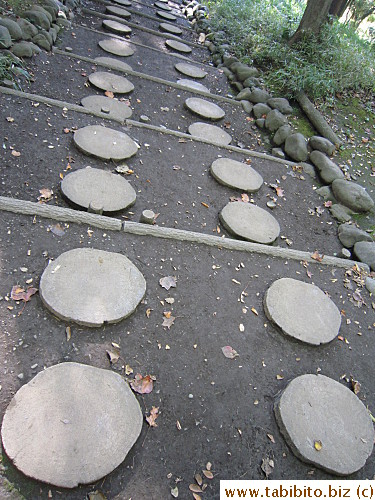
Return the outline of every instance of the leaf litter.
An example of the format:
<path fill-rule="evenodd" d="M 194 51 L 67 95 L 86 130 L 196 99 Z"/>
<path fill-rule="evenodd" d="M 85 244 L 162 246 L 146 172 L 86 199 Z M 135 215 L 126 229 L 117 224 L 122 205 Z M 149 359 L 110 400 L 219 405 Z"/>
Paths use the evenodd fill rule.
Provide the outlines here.
<path fill-rule="evenodd" d="M 168 277 L 164 277 L 159 280 L 159 284 L 165 289 L 168 290 L 173 287 L 176 287 L 176 277 L 170 276 L 166 276 Z"/>
<path fill-rule="evenodd" d="M 157 427 L 157 426 L 156 422 L 155 422 L 159 415 L 159 407 L 152 406 L 152 408 L 149 416 L 146 416 L 146 420 L 150 427 Z"/>
<path fill-rule="evenodd" d="M 225 357 L 231 359 L 233 359 L 240 355 L 230 346 L 224 346 L 223 348 L 222 346 L 222 351 Z"/>
<path fill-rule="evenodd" d="M 154 380 L 156 380 L 154 376 L 150 375 L 147 375 L 143 377 L 140 373 L 136 374 L 134 379 L 130 383 L 132 389 L 136 392 L 142 394 L 148 394 L 152 392 L 153 388 L 153 384 Z"/>

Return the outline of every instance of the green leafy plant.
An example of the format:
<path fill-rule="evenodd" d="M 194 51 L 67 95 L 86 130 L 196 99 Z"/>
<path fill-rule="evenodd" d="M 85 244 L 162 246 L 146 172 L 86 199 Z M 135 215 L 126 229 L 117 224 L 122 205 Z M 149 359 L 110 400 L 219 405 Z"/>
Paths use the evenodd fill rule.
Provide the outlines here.
<path fill-rule="evenodd" d="M 23 77 L 26 81 L 30 81 L 30 75 L 26 69 L 22 61 L 14 56 L 7 54 L 0 54 L 0 83 L 7 79 L 13 82 L 14 89 L 15 88 L 21 89 L 21 78 Z"/>

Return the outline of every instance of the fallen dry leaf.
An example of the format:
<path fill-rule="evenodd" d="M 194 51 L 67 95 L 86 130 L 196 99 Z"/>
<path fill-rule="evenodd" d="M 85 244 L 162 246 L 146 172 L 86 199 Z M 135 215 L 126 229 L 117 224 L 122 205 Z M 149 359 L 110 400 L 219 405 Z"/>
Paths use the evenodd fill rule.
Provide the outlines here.
<path fill-rule="evenodd" d="M 164 288 L 167 290 L 168 290 L 172 287 L 176 287 L 176 277 L 171 276 L 167 276 L 167 277 L 162 278 L 159 280 L 159 284 Z"/>
<path fill-rule="evenodd" d="M 111 364 L 114 364 L 118 362 L 120 356 L 119 353 L 107 350 L 106 351 L 107 355 Z"/>
<path fill-rule="evenodd" d="M 223 348 L 222 346 L 222 351 L 225 357 L 230 358 L 228 359 L 233 359 L 240 355 L 230 346 L 224 346 Z"/>
<path fill-rule="evenodd" d="M 201 493 L 202 491 L 202 489 L 196 484 L 193 483 L 189 485 L 190 492 L 191 491 L 195 493 Z"/>
<path fill-rule="evenodd" d="M 64 128 L 63 131 L 65 134 L 69 134 L 70 133 L 70 129 L 68 128 Z"/>
<path fill-rule="evenodd" d="M 209 205 L 207 203 L 203 202 L 201 202 L 201 205 L 205 207 L 205 208 L 209 208 Z"/>
<path fill-rule="evenodd" d="M 134 370 L 130 367 L 131 366 L 127 364 L 125 367 L 125 373 L 127 376 L 133 373 Z"/>
<path fill-rule="evenodd" d="M 10 117 L 6 117 L 6 120 L 11 123 L 14 122 L 14 118 L 9 116 Z"/>
<path fill-rule="evenodd" d="M 196 481 L 199 486 L 202 486 L 203 482 L 202 476 L 201 475 L 197 473 L 194 477 Z"/>
<path fill-rule="evenodd" d="M 16 301 L 24 300 L 22 301 L 27 302 L 28 302 L 33 295 L 38 292 L 38 289 L 37 289 L 33 287 L 29 287 L 26 291 L 22 288 L 17 285 L 16 285 L 12 287 L 11 294 L 11 298 Z"/>
<path fill-rule="evenodd" d="M 322 261 L 324 257 L 324 254 L 320 255 L 318 251 L 315 251 L 311 256 L 311 258 L 319 262 L 323 262 Z"/>
<path fill-rule="evenodd" d="M 249 197 L 246 193 L 242 193 L 241 196 L 241 201 L 245 203 L 249 203 L 250 202 L 250 198 Z"/>
<path fill-rule="evenodd" d="M 267 458 L 263 458 L 262 461 L 261 468 L 267 478 L 272 474 L 274 467 L 274 460 L 269 458 L 270 457 L 265 457 Z"/>
<path fill-rule="evenodd" d="M 206 466 L 206 470 L 211 471 L 212 465 L 212 463 L 211 462 L 207 462 Z"/>
<path fill-rule="evenodd" d="M 63 236 L 65 233 L 64 228 L 60 225 L 62 224 L 57 223 L 57 224 L 49 226 L 50 231 L 54 234 L 58 236 Z"/>
<path fill-rule="evenodd" d="M 132 389 L 136 392 L 142 394 L 147 394 L 151 393 L 153 389 L 153 385 L 154 377 L 150 375 L 146 375 L 144 378 L 140 373 L 136 374 L 134 379 L 130 383 Z"/>
<path fill-rule="evenodd" d="M 15 150 L 12 150 L 11 154 L 13 155 L 11 156 L 18 157 L 22 154 L 21 153 Z"/>
<path fill-rule="evenodd" d="M 197 495 L 199 494 L 193 492 L 193 496 L 194 500 L 202 500 L 200 495 Z"/>
<path fill-rule="evenodd" d="M 214 477 L 212 472 L 208 470 L 204 470 L 202 471 L 204 475 L 206 478 L 211 480 Z"/>
<path fill-rule="evenodd" d="M 277 187 L 275 190 L 278 197 L 283 197 L 284 195 L 284 191 L 281 187 Z"/>
<path fill-rule="evenodd" d="M 173 325 L 176 318 L 174 316 L 170 316 L 169 318 L 165 317 L 162 324 L 163 327 L 168 327 L 166 328 L 170 329 L 172 325 Z"/>
<path fill-rule="evenodd" d="M 38 200 L 43 201 L 48 201 L 52 198 L 53 194 L 53 189 L 43 188 L 39 190 L 40 195 L 38 198 Z"/>
<path fill-rule="evenodd" d="M 252 306 L 251 310 L 257 317 L 258 315 L 258 314 L 257 310 L 253 307 Z"/>
<path fill-rule="evenodd" d="M 69 341 L 70 341 L 71 337 L 71 327 L 69 326 L 67 326 L 65 330 L 66 334 L 66 340 Z"/>
<path fill-rule="evenodd" d="M 114 98 L 114 93 L 110 91 L 107 91 L 103 94 L 106 94 L 104 95 L 112 99 Z"/>
<path fill-rule="evenodd" d="M 323 446 L 321 441 L 319 440 L 314 442 L 314 447 L 317 451 L 321 451 L 321 450 Z"/>
<path fill-rule="evenodd" d="M 267 436 L 273 444 L 275 444 L 275 440 L 273 435 L 271 434 L 267 434 Z"/>
<path fill-rule="evenodd" d="M 146 420 L 150 427 L 157 427 L 157 425 L 155 422 L 159 415 L 159 407 L 157 407 L 153 406 L 150 412 L 150 416 L 146 416 Z"/>
<path fill-rule="evenodd" d="M 357 381 L 353 379 L 351 379 L 352 388 L 355 395 L 356 393 L 356 395 L 360 392 L 361 386 L 360 382 Z"/>
<path fill-rule="evenodd" d="M 175 487 L 171 489 L 171 494 L 173 498 L 178 498 L 179 492 L 178 488 L 176 485 Z"/>
<path fill-rule="evenodd" d="M 107 498 L 103 493 L 97 490 L 97 491 L 92 492 L 88 494 L 88 499 L 91 500 L 106 500 Z"/>

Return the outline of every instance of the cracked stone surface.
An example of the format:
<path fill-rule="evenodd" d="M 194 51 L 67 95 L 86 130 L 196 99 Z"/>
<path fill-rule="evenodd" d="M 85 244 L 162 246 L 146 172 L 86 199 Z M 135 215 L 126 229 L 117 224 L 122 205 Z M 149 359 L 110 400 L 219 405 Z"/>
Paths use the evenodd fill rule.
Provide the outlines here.
<path fill-rule="evenodd" d="M 341 324 L 341 315 L 339 310 L 331 299 L 319 288 L 315 285 L 294 279 L 288 278 L 281 278 L 273 283 L 267 291 L 264 300 L 264 307 L 267 317 L 279 327 L 286 336 L 291 337 L 295 339 L 313 345 L 318 345 L 330 342 L 338 335 Z"/>
<path fill-rule="evenodd" d="M 78 363 L 68 362 L 52 366 L 40 372 L 28 383 L 20 388 L 11 401 L 4 415 L 1 432 L 4 449 L 17 468 L 29 477 L 63 488 L 73 488 L 81 484 L 88 484 L 98 480 L 110 473 L 122 463 L 139 436 L 142 428 L 143 416 L 138 402 L 128 385 L 121 376 L 109 370 L 105 370 Z"/>
<path fill-rule="evenodd" d="M 221 221 L 226 229 L 231 233 L 240 238 L 253 242 L 263 244 L 271 244 L 277 239 L 280 233 L 280 226 L 276 219 L 269 213 L 265 210 L 252 204 L 237 201 L 228 203 L 222 210 L 220 214 Z"/>
<path fill-rule="evenodd" d="M 87 155 L 91 155 L 106 160 L 120 160 L 128 158 L 136 154 L 138 150 L 138 146 L 130 137 L 123 133 L 113 129 L 98 125 L 91 126 L 87 126 L 77 130 L 74 134 L 74 141 L 76 146 Z"/>
<path fill-rule="evenodd" d="M 88 248 L 78 248 L 66 252 L 50 263 L 42 274 L 39 293 L 44 305 L 58 318 L 91 327 L 99 327 L 106 323 L 116 323 L 129 316 L 133 313 L 145 294 L 146 284 L 144 277 L 135 265 L 126 257 L 120 254 Z"/>
<path fill-rule="evenodd" d="M 116 212 L 127 208 L 135 203 L 136 199 L 136 192 L 128 181 L 121 176 L 112 173 L 108 171 L 87 167 L 70 173 L 64 177 L 61 183 L 61 189 L 65 197 L 74 204 L 89 210 L 90 206 L 97 207 L 102 212 Z"/>
<path fill-rule="evenodd" d="M 374 428 L 367 409 L 354 393 L 338 382 L 323 375 L 305 374 L 292 380 L 282 394 L 275 407 L 275 416 L 281 432 L 295 455 L 302 460 L 334 474 L 345 476 L 353 473 L 361 469 L 372 452 L 374 440 Z"/>

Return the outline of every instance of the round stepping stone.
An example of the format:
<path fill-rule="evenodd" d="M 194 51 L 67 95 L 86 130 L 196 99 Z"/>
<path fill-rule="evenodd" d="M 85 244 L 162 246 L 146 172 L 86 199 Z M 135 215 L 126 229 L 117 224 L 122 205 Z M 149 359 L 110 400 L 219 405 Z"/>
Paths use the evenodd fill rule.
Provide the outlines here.
<path fill-rule="evenodd" d="M 128 19 L 131 17 L 131 13 L 127 11 L 127 10 L 120 7 L 112 6 L 107 6 L 106 8 L 106 12 L 112 15 L 123 18 Z"/>
<path fill-rule="evenodd" d="M 248 165 L 228 158 L 219 158 L 212 163 L 211 168 L 211 175 L 221 184 L 232 188 L 251 193 L 256 192 L 260 189 L 263 183 L 263 179 L 261 175 Z"/>
<path fill-rule="evenodd" d="M 364 405 L 354 393 L 338 382 L 322 375 L 306 374 L 294 379 L 283 392 L 275 407 L 275 415 L 282 434 L 295 455 L 302 460 L 337 475 L 347 476 L 361 469 L 372 452 L 374 440 L 374 429 L 368 412 Z"/>
<path fill-rule="evenodd" d="M 86 97 L 81 100 L 81 104 L 86 108 L 91 110 L 95 112 L 102 112 L 108 114 L 108 116 L 116 120 L 123 121 L 128 118 L 132 115 L 132 109 L 127 105 L 123 102 L 104 96 L 91 95 Z"/>
<path fill-rule="evenodd" d="M 177 83 L 181 85 L 190 89 L 203 91 L 209 93 L 210 93 L 210 90 L 206 87 L 198 82 L 196 82 L 192 80 L 184 79 L 182 79 L 177 81 Z"/>
<path fill-rule="evenodd" d="M 158 2 L 154 2 L 155 7 L 164 11 L 168 11 L 169 13 L 173 9 L 166 4 L 168 3 L 162 2 L 156 1 Z"/>
<path fill-rule="evenodd" d="M 341 316 L 340 312 L 334 303 L 321 289 L 314 285 L 290 278 L 281 278 L 273 283 L 267 291 L 264 298 L 264 307 L 267 317 L 279 327 L 285 335 L 306 343 L 313 345 L 318 345 L 330 342 L 338 335 L 341 323 Z"/>
<path fill-rule="evenodd" d="M 176 26 L 171 25 L 167 23 L 160 23 L 159 25 L 159 29 L 164 32 L 166 32 L 178 36 L 182 35 L 182 30 Z"/>
<path fill-rule="evenodd" d="M 123 94 L 131 93 L 134 89 L 134 85 L 128 80 L 126 78 L 112 73 L 97 71 L 97 72 L 90 74 L 88 78 L 89 82 L 94 86 L 105 91 L 110 91 L 114 93 Z"/>
<path fill-rule="evenodd" d="M 99 327 L 106 323 L 116 323 L 129 316 L 133 313 L 145 294 L 146 284 L 144 277 L 135 265 L 126 257 L 120 254 L 87 248 L 77 248 L 64 253 L 49 264 L 43 273 L 40 282 L 40 295 L 43 302 L 50 311 L 59 318 L 68 321 L 73 321 L 78 324 L 90 327 Z"/>
<path fill-rule="evenodd" d="M 128 43 L 118 39 L 111 38 L 109 39 L 101 40 L 98 44 L 105 51 L 118 56 L 122 56 L 126 57 L 134 55 L 134 51 L 130 48 Z"/>
<path fill-rule="evenodd" d="M 114 58 L 103 56 L 99 57 L 95 57 L 95 61 L 108 65 L 114 68 L 114 69 L 118 69 L 127 71 L 128 70 L 132 70 L 132 67 L 128 64 L 124 62 Z"/>
<path fill-rule="evenodd" d="M 172 21 L 176 21 L 177 19 L 176 17 L 168 12 L 166 12 L 161 10 L 157 10 L 156 13 L 158 16 L 166 20 Z"/>
<path fill-rule="evenodd" d="M 222 210 L 220 214 L 220 218 L 223 225 L 228 231 L 236 236 L 249 241 L 261 244 L 271 244 L 277 239 L 280 233 L 280 227 L 278 222 L 273 216 L 263 209 L 252 204 L 237 201 L 228 203 Z"/>
<path fill-rule="evenodd" d="M 202 79 L 203 78 L 207 75 L 207 73 L 200 69 L 200 68 L 187 63 L 178 63 L 175 65 L 175 69 L 179 72 L 183 74 L 192 78 Z"/>
<path fill-rule="evenodd" d="M 102 21 L 102 26 L 109 31 L 114 32 L 112 33 L 117 33 L 125 35 L 129 35 L 132 31 L 132 29 L 124 24 L 121 23 L 116 21 L 106 19 Z"/>
<path fill-rule="evenodd" d="M 169 48 L 178 52 L 185 53 L 191 53 L 192 51 L 191 47 L 181 42 L 180 42 L 173 40 L 169 40 L 169 39 L 165 41 L 165 45 Z"/>
<path fill-rule="evenodd" d="M 191 135 L 200 138 L 208 140 L 210 142 L 216 143 L 222 145 L 229 145 L 233 138 L 226 132 L 219 127 L 201 122 L 197 122 L 189 126 L 188 130 Z"/>
<path fill-rule="evenodd" d="M 133 4 L 128 0 L 112 0 L 113 2 L 114 3 L 125 7 L 129 7 Z"/>
<path fill-rule="evenodd" d="M 123 160 L 135 155 L 138 150 L 138 146 L 130 137 L 123 133 L 100 125 L 93 125 L 91 126 L 87 126 L 77 130 L 74 134 L 74 140 L 76 147 L 85 153 L 85 154 L 94 156 L 104 160 Z"/>
<path fill-rule="evenodd" d="M 114 212 L 122 210 L 134 204 L 136 199 L 136 192 L 128 181 L 119 175 L 115 175 L 107 171 L 88 167 L 68 174 L 61 182 L 61 188 L 63 195 L 73 203 L 88 210 L 91 207 L 98 207 L 100 212 Z"/>
<path fill-rule="evenodd" d="M 142 428 L 143 416 L 138 402 L 128 385 L 120 375 L 111 371 L 71 362 L 67 362 L 52 366 L 38 373 L 30 382 L 19 389 L 6 410 L 1 428 L 2 442 L 6 453 L 18 469 L 27 476 L 43 482 L 64 488 L 74 488 L 81 484 L 93 483 L 107 475 L 122 463 L 139 436 Z"/>
<path fill-rule="evenodd" d="M 213 103 L 200 98 L 194 98 L 189 98 L 185 100 L 185 106 L 193 113 L 199 116 L 213 121 L 217 121 L 221 119 L 225 116 L 225 112 L 220 107 Z"/>

